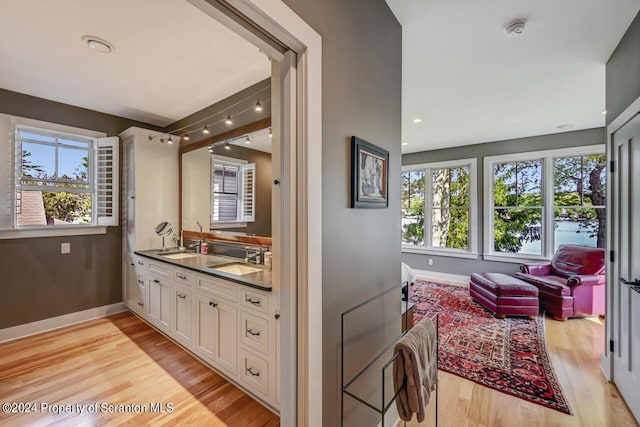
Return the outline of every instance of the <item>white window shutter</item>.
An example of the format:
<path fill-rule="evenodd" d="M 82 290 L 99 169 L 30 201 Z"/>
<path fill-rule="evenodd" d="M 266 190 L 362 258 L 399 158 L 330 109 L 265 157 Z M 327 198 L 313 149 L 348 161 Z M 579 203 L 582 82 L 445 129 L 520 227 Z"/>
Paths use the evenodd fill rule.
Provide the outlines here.
<path fill-rule="evenodd" d="M 251 163 L 249 164 L 244 164 L 242 167 L 243 186 L 242 190 L 242 222 L 255 222 L 255 163 Z"/>
<path fill-rule="evenodd" d="M 119 166 L 118 156 L 119 150 L 119 137 L 108 137 L 106 138 L 97 138 L 97 145 L 96 168 L 95 176 L 96 182 L 96 203 L 97 225 L 102 226 L 117 226 L 119 213 L 119 174 L 118 176 Z"/>

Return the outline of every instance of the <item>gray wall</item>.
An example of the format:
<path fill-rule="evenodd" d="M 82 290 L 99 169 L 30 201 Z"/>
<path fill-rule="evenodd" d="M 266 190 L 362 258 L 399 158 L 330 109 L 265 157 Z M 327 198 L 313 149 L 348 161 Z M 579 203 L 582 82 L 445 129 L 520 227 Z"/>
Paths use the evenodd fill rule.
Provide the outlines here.
<path fill-rule="evenodd" d="M 0 240 L 0 263 L 2 296 L 0 300 L 0 329 L 101 306 L 122 301 L 121 282 L 121 227 L 108 227 L 105 235 Z M 145 123 L 137 122 L 114 116 L 0 89 L 0 112 L 13 115 L 99 131 L 114 135 L 133 125 L 154 129 L 158 129 Z M 71 242 L 71 254 L 60 255 L 61 242 Z"/>
<path fill-rule="evenodd" d="M 635 18 L 607 63 L 606 68 L 606 97 L 607 125 L 621 114 L 626 108 L 640 96 L 640 12 Z"/>
<path fill-rule="evenodd" d="M 401 68 L 402 36 L 401 27 L 384 0 L 328 0 L 324 1 L 284 0 L 286 4 L 322 36 L 323 159 L 323 379 L 323 406 L 323 425 L 339 426 L 340 396 L 340 359 L 339 344 L 341 311 L 400 282 L 400 200 L 398 190 L 400 182 Z M 350 160 L 350 138 L 353 134 L 390 151 L 390 196 L 388 209 L 349 209 Z M 369 337 L 348 348 L 349 358 L 372 356 L 382 341 L 399 331 L 399 298 L 393 302 L 350 322 L 350 326 L 363 329 L 360 338 Z M 376 425 L 371 410 L 347 408 L 350 417 L 346 425 Z M 392 317 L 393 326 L 386 328 L 385 322 Z"/>
<path fill-rule="evenodd" d="M 247 223 L 247 227 L 235 228 L 227 228 L 221 229 L 227 231 L 235 231 L 249 233 L 259 236 L 271 236 L 271 191 L 272 187 L 271 183 L 272 177 L 271 154 L 235 145 L 230 145 L 230 150 L 225 150 L 223 146 L 219 146 L 215 147 L 214 154 L 234 158 L 246 160 L 247 162 L 256 164 L 256 174 L 255 203 L 256 209 L 255 222 L 251 222 Z"/>
<path fill-rule="evenodd" d="M 478 216 L 476 235 L 479 240 L 478 249 L 482 253 L 483 241 L 484 177 L 483 163 L 486 156 L 509 154 L 532 151 L 556 149 L 605 143 L 605 128 L 592 129 L 494 142 L 415 153 L 402 155 L 402 165 L 408 165 L 471 158 L 477 158 Z M 469 275 L 475 272 L 500 272 L 510 274 L 518 270 L 519 263 L 497 262 L 430 255 L 403 253 L 402 260 L 412 267 L 418 269 L 462 275 Z M 433 259 L 433 265 L 428 265 L 428 259 Z"/>

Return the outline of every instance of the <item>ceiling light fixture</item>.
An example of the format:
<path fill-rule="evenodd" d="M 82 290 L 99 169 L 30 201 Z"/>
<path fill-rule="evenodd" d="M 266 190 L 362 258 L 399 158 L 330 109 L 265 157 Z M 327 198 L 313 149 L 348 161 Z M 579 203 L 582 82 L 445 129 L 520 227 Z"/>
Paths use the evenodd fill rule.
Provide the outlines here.
<path fill-rule="evenodd" d="M 601 112 L 602 115 L 606 115 L 607 113 L 607 111 L 605 110 Z"/>
<path fill-rule="evenodd" d="M 230 144 L 228 143 L 230 142 L 226 142 L 224 146 L 225 151 L 226 150 L 230 150 L 231 148 Z"/>
<path fill-rule="evenodd" d="M 516 19 L 508 24 L 504 29 L 504 33 L 509 37 L 516 37 L 522 35 L 524 31 L 527 20 L 525 19 Z"/>
<path fill-rule="evenodd" d="M 205 126 L 202 130 L 202 133 L 206 135 L 208 135 L 210 132 L 209 128 L 207 127 L 209 126 Z"/>
<path fill-rule="evenodd" d="M 230 113 L 228 113 L 226 118 L 225 120 L 225 124 L 228 125 L 232 125 L 233 123 L 233 121 L 231 117 Z"/>
<path fill-rule="evenodd" d="M 189 134 L 185 134 L 182 136 L 183 140 L 188 141 L 190 140 L 190 138 Z"/>
<path fill-rule="evenodd" d="M 245 140 L 245 144 L 250 145 L 251 143 L 250 137 L 247 135 Z"/>
<path fill-rule="evenodd" d="M 419 118 L 415 118 L 414 120 L 413 118 L 413 123 L 421 123 L 422 121 L 423 120 Z"/>
<path fill-rule="evenodd" d="M 208 150 L 210 152 L 208 153 L 213 153 L 214 151 L 214 146 L 210 146 Z"/>
<path fill-rule="evenodd" d="M 273 129 L 269 128 L 269 137 L 272 138 L 272 130 Z"/>
<path fill-rule="evenodd" d="M 109 53 L 113 52 L 114 48 L 112 44 L 105 40 L 95 36 L 87 35 L 80 37 L 84 44 L 92 50 L 99 53 Z"/>
<path fill-rule="evenodd" d="M 173 144 L 172 136 L 170 134 L 166 142 L 169 144 Z"/>
<path fill-rule="evenodd" d="M 254 106 L 256 112 L 262 112 L 263 110 L 262 104 L 261 104 L 259 99 L 257 99 L 255 106 L 255 108 Z"/>

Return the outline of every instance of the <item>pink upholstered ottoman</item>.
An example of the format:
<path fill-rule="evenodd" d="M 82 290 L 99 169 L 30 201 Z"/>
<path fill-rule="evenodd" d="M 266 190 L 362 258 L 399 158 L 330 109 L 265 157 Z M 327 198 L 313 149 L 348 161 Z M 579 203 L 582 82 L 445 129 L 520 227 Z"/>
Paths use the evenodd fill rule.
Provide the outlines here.
<path fill-rule="evenodd" d="M 539 312 L 538 290 L 536 287 L 516 278 L 504 274 L 496 273 L 475 273 L 471 275 L 470 288 L 470 296 L 477 302 L 494 313 L 495 318 L 504 318 L 508 315 L 513 316 L 527 316 L 533 319 Z"/>

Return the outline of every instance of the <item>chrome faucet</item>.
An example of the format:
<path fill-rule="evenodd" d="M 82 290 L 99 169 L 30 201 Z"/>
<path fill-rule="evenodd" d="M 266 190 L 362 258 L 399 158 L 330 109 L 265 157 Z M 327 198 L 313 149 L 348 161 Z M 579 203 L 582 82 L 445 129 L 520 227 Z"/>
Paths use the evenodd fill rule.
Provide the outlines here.
<path fill-rule="evenodd" d="M 261 262 L 261 255 L 262 251 L 261 248 L 248 246 L 249 247 L 245 247 L 245 251 L 246 253 L 245 258 L 245 262 L 249 263 L 260 264 Z"/>

